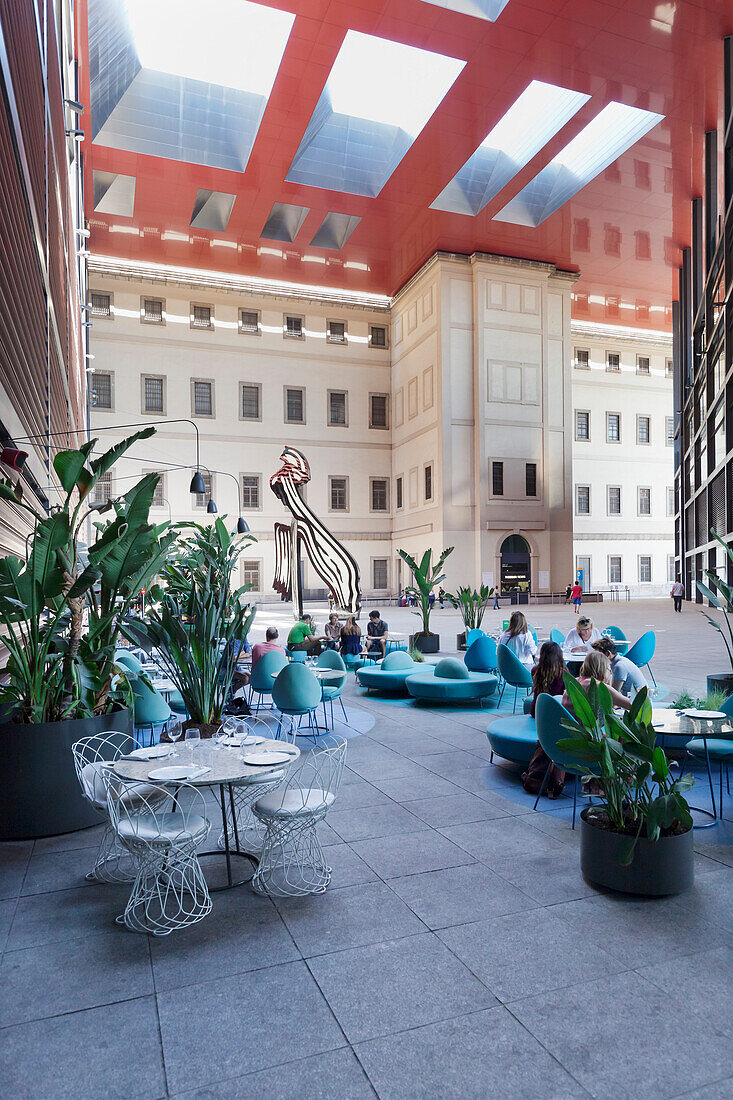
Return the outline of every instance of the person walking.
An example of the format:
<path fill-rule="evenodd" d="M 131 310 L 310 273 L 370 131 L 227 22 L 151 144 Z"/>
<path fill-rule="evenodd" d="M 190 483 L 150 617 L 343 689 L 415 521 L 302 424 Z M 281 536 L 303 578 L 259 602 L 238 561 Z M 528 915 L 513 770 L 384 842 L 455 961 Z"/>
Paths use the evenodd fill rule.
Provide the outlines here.
<path fill-rule="evenodd" d="M 684 587 L 679 578 L 677 578 L 672 586 L 670 594 L 674 602 L 674 611 L 681 613 L 682 609 L 682 603 L 684 595 Z"/>
<path fill-rule="evenodd" d="M 499 590 L 498 585 L 494 590 L 494 602 L 491 610 L 500 610 L 499 597 Z"/>
<path fill-rule="evenodd" d="M 582 593 L 582 587 L 577 579 L 571 588 L 571 596 L 574 610 L 577 614 L 581 609 Z"/>
<path fill-rule="evenodd" d="M 565 590 L 565 605 L 569 605 L 571 600 L 572 584 L 568 583 Z"/>
<path fill-rule="evenodd" d="M 443 588 L 441 587 L 438 594 L 438 600 L 440 608 L 443 609 L 444 607 L 444 602 L 446 594 Z"/>

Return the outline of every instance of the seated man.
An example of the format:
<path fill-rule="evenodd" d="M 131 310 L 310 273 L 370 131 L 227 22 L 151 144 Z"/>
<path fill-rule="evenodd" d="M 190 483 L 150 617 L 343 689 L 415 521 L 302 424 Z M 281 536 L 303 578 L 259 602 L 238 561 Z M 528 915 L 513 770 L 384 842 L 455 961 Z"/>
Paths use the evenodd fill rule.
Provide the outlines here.
<path fill-rule="evenodd" d="M 386 647 L 386 636 L 388 628 L 388 624 L 381 618 L 378 610 L 372 610 L 369 615 L 369 620 L 367 626 L 367 652 L 372 651 L 381 650 L 382 657 L 385 655 Z"/>
<path fill-rule="evenodd" d="M 641 688 L 648 686 L 645 677 L 638 667 L 624 656 L 618 655 L 615 644 L 610 637 L 602 637 L 597 641 L 593 643 L 593 648 L 605 654 L 610 661 L 611 666 L 612 686 L 624 696 L 629 697 L 636 694 Z"/>
<path fill-rule="evenodd" d="M 264 642 L 259 642 L 255 644 L 252 650 L 252 656 L 251 667 L 253 670 L 257 663 L 266 652 L 274 651 L 278 651 L 284 654 L 285 650 L 278 642 L 279 633 L 276 627 L 271 626 L 267 628 Z"/>
<path fill-rule="evenodd" d="M 323 647 L 324 638 L 316 636 L 312 624 L 312 618 L 310 614 L 303 614 L 290 630 L 287 642 L 288 648 L 292 650 L 304 650 L 315 655 L 319 655 Z"/>

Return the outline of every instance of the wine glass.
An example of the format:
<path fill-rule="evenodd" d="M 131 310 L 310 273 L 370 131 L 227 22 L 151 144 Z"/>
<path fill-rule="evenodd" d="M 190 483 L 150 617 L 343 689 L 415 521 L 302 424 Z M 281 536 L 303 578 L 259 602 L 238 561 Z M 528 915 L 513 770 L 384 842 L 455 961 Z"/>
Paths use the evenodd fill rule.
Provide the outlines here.
<path fill-rule="evenodd" d="M 185 740 L 190 752 L 190 760 L 192 764 L 196 762 L 197 756 L 196 750 L 200 745 L 201 738 L 200 729 L 195 727 L 189 727 L 186 731 L 185 736 Z"/>
<path fill-rule="evenodd" d="M 175 746 L 176 742 L 180 739 L 183 731 L 180 719 L 176 719 L 167 729 L 167 734 L 170 740 Z M 173 751 L 173 757 L 177 757 L 178 755 L 177 751 Z"/>

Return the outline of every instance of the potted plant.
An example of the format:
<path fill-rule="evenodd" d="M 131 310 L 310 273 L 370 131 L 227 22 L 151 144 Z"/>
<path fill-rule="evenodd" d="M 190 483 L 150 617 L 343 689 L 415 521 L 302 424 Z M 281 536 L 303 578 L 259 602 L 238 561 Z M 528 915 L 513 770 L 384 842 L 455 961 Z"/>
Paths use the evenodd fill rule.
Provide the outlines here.
<path fill-rule="evenodd" d="M 410 636 L 409 643 L 410 648 L 416 648 L 425 653 L 437 653 L 440 648 L 440 637 L 430 631 L 430 615 L 432 610 L 431 593 L 446 577 L 442 570 L 445 561 L 454 548 L 450 547 L 443 551 L 434 566 L 432 562 L 432 549 L 425 550 L 419 565 L 411 555 L 400 548 L 397 552 L 406 563 L 411 572 L 415 584 L 405 587 L 406 596 L 416 599 L 419 609 L 414 612 L 422 621 L 422 630 Z"/>
<path fill-rule="evenodd" d="M 232 588 L 232 578 L 240 553 L 256 538 L 250 534 L 237 537 L 230 534 L 220 516 L 210 527 L 193 523 L 179 524 L 179 528 L 191 532 L 179 542 L 176 555 L 164 566 L 160 584 L 151 591 L 151 605 L 144 620 L 131 620 L 123 627 L 128 638 L 148 651 L 157 649 L 159 662 L 180 693 L 189 716 L 183 727 L 198 726 L 202 737 L 211 737 L 221 725 L 224 707 L 230 691 L 240 649 L 251 627 L 256 609 L 240 600 L 251 585 Z"/>
<path fill-rule="evenodd" d="M 81 737 L 113 731 L 130 735 L 129 686 L 123 676 L 116 675 L 115 655 L 121 624 L 132 603 L 163 562 L 176 535 L 147 521 L 158 476 L 146 475 L 121 498 L 89 505 L 89 495 L 101 476 L 138 440 L 154 434 L 151 427 L 125 440 L 93 459 L 94 439 L 77 449 L 58 452 L 52 461 L 63 493 L 61 501 L 47 516 L 19 500 L 12 485 L 0 481 L 0 496 L 28 510 L 34 521 L 26 563 L 13 555 L 0 559 L 0 640 L 7 649 L 6 680 L 0 687 L 0 840 L 52 836 L 99 823 L 79 789 L 70 746 Z M 84 553 L 80 535 L 94 517 L 101 517 L 93 526 L 93 540 Z"/>
<path fill-rule="evenodd" d="M 599 804 L 588 806 L 581 813 L 581 869 L 585 878 L 595 885 L 634 894 L 656 896 L 679 893 L 693 885 L 693 820 L 684 795 L 695 782 L 691 773 L 674 780 L 664 750 L 656 744 L 656 732 L 651 724 L 652 710 L 646 687 L 637 694 L 629 711 L 621 716 L 614 715 L 612 699 L 606 685 L 591 680 L 586 690 L 566 671 L 563 678 L 575 717 L 562 721 L 571 736 L 558 740 L 558 748 L 589 764 L 599 787 Z"/>
<path fill-rule="evenodd" d="M 704 570 L 709 584 L 697 581 L 697 588 L 713 607 L 723 613 L 720 620 L 705 611 L 701 612 L 713 627 L 722 637 L 731 667 L 731 671 L 711 674 L 707 675 L 707 688 L 709 693 L 722 692 L 727 696 L 733 693 L 733 629 L 730 616 L 733 612 L 733 587 L 720 578 L 717 573 L 711 570 Z M 733 564 L 733 550 L 712 528 L 711 536 L 725 549 L 729 562 Z"/>
<path fill-rule="evenodd" d="M 464 632 L 457 635 L 457 649 L 466 649 L 466 638 L 471 629 L 480 629 L 482 621 L 490 600 L 494 593 L 494 588 L 483 584 L 478 590 L 463 586 L 459 587 L 455 594 L 447 593 L 445 597 L 453 607 L 459 611 L 464 624 Z"/>

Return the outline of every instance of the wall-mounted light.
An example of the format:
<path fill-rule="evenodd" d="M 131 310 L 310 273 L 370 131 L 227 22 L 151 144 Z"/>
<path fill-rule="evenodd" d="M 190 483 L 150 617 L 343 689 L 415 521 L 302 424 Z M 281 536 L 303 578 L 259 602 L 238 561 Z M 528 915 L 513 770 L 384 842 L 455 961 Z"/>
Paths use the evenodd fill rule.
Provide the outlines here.
<path fill-rule="evenodd" d="M 67 107 L 76 114 L 82 114 L 84 110 L 84 105 L 80 102 L 69 98 L 65 98 L 64 102 Z"/>

